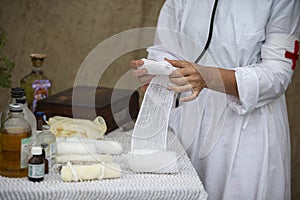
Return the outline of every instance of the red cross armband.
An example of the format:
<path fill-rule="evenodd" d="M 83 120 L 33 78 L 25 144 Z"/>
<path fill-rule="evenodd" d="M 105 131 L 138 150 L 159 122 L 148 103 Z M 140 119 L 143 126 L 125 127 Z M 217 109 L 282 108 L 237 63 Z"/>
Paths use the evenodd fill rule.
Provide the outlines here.
<path fill-rule="evenodd" d="M 294 52 L 286 51 L 285 53 L 285 57 L 292 60 L 292 70 L 295 70 L 297 61 L 299 56 L 298 54 L 299 48 L 299 41 L 297 40 L 295 40 L 294 47 Z"/>

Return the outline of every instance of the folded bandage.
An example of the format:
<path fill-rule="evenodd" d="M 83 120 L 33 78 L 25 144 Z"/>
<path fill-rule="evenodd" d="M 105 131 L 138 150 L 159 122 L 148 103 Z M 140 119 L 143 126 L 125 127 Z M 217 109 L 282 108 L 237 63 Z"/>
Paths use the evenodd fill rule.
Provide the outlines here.
<path fill-rule="evenodd" d="M 57 155 L 74 154 L 80 155 L 99 154 L 118 154 L 122 153 L 123 149 L 121 144 L 119 142 L 115 141 L 98 140 L 94 140 L 82 138 L 68 138 L 63 140 L 59 139 L 56 145 L 57 147 L 56 152 L 57 150 Z"/>
<path fill-rule="evenodd" d="M 147 70 L 148 74 L 155 75 L 170 75 L 176 68 L 172 66 L 169 62 L 165 61 L 158 61 L 150 60 L 143 58 L 144 59 L 140 59 L 145 63 L 139 68 L 145 68 Z"/>
<path fill-rule="evenodd" d="M 128 155 L 128 159 L 130 167 L 131 170 L 137 172 L 141 172 L 160 173 L 177 173 L 178 169 L 176 161 L 177 161 L 177 156 L 175 152 L 170 151 L 152 150 L 148 149 L 144 149 L 142 150 L 135 150 L 129 153 Z"/>
<path fill-rule="evenodd" d="M 94 139 L 103 139 L 103 136 L 107 129 L 106 123 L 105 122 L 103 118 L 99 116 L 94 119 L 93 121 L 85 119 L 75 119 L 66 117 L 56 116 L 51 118 L 50 118 L 48 122 L 47 122 L 50 126 L 50 131 L 57 137 L 71 137 L 76 136 Z"/>
<path fill-rule="evenodd" d="M 67 182 L 76 181 L 74 182 L 81 181 L 98 179 L 117 178 L 121 176 L 121 170 L 120 166 L 116 163 L 103 164 L 85 165 L 73 165 L 69 162 L 68 161 L 67 165 L 62 167 L 61 172 L 61 177 L 63 181 Z"/>

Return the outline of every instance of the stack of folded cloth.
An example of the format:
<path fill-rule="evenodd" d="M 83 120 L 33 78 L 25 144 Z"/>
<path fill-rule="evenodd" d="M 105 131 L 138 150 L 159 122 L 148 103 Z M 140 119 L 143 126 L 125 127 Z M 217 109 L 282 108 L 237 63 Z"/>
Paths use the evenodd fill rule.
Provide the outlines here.
<path fill-rule="evenodd" d="M 57 138 L 57 152 L 56 159 L 57 163 L 68 164 L 62 167 L 61 174 L 63 181 L 78 181 L 98 179 L 111 178 L 117 178 L 121 176 L 121 169 L 119 164 L 113 162 L 113 156 L 111 155 L 121 154 L 123 150 L 121 144 L 118 142 L 114 141 L 96 140 L 92 139 L 75 137 L 69 138 Z M 77 165 L 72 165 L 72 163 L 77 163 Z"/>
<path fill-rule="evenodd" d="M 66 117 L 56 116 L 49 119 L 48 123 L 51 131 L 56 137 L 56 162 L 62 164 L 67 164 L 63 166 L 62 165 L 61 174 L 63 181 L 79 181 L 109 178 L 116 178 L 121 176 L 121 169 L 118 163 L 113 163 L 113 155 L 117 154 L 121 154 L 123 150 L 121 145 L 119 142 L 102 140 L 103 136 L 106 131 L 106 124 L 102 117 L 98 117 L 92 121 L 84 119 L 74 119 Z"/>
<path fill-rule="evenodd" d="M 68 161 L 79 162 L 112 162 L 113 160 L 112 155 L 121 154 L 123 150 L 121 144 L 115 141 L 97 140 L 90 139 L 86 138 L 73 137 L 69 138 L 57 138 L 57 152 L 56 159 L 57 163 L 67 163 Z"/>

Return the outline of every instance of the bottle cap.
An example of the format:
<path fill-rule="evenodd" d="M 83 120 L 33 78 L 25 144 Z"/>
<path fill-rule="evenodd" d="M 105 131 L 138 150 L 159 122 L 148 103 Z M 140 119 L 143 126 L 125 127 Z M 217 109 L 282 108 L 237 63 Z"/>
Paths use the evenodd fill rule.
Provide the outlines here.
<path fill-rule="evenodd" d="M 32 63 L 34 67 L 41 67 L 43 64 L 43 62 L 46 57 L 46 55 L 44 54 L 37 53 L 34 53 L 30 54 L 30 56 Z"/>
<path fill-rule="evenodd" d="M 39 146 L 35 146 L 33 147 L 32 147 L 31 151 L 32 155 L 42 155 L 42 148 Z"/>
<path fill-rule="evenodd" d="M 12 88 L 11 91 L 11 97 L 14 98 L 20 98 L 24 96 L 25 96 L 25 90 L 24 89 L 19 87 L 14 87 L 16 88 Z"/>
<path fill-rule="evenodd" d="M 36 116 L 44 116 L 44 112 L 40 111 L 36 111 L 38 112 L 35 112 Z"/>
<path fill-rule="evenodd" d="M 23 108 L 21 104 L 17 103 L 11 103 L 13 104 L 9 104 L 9 110 L 12 112 L 22 112 L 23 110 Z"/>

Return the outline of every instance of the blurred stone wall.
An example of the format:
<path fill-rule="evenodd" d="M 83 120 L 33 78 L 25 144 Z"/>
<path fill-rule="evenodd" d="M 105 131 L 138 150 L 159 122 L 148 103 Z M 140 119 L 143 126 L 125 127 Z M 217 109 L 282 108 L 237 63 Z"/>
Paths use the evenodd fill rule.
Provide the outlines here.
<path fill-rule="evenodd" d="M 8 42 L 4 49 L 4 55 L 13 60 L 16 64 L 12 79 L 13 81 L 13 86 L 19 86 L 20 79 L 31 71 L 31 65 L 29 57 L 29 53 L 38 52 L 44 53 L 48 56 L 45 61 L 44 73 L 53 81 L 53 93 L 59 92 L 73 86 L 76 74 L 81 64 L 92 49 L 101 42 L 121 32 L 140 27 L 151 27 L 155 26 L 158 14 L 164 0 L 128 0 L 124 1 L 120 0 L 91 0 L 87 1 L 75 0 L 54 0 L 50 1 L 44 0 L 0 0 L 0 29 L 4 30 L 8 37 Z M 298 62 L 298 66 L 295 71 L 294 78 L 287 92 L 287 98 L 291 133 L 292 153 L 292 183 L 293 199 L 300 199 L 300 122 L 299 118 L 300 112 L 300 98 L 297 97 L 300 93 L 300 67 Z M 128 62 L 132 59 L 146 56 L 146 50 L 142 49 L 123 54 L 111 63 L 99 81 L 99 85 L 108 86 L 114 86 L 119 77 L 128 70 Z M 4 108 L 9 98 L 9 89 L 0 89 L 0 112 Z M 122 48 L 116 43 L 112 49 Z M 131 40 L 138 42 L 139 38 L 131 38 Z"/>

